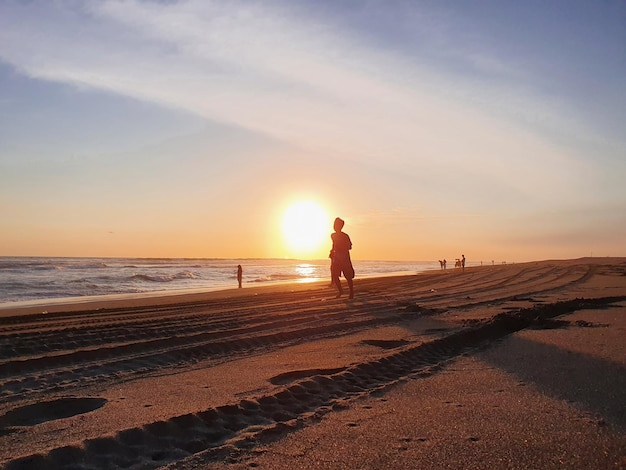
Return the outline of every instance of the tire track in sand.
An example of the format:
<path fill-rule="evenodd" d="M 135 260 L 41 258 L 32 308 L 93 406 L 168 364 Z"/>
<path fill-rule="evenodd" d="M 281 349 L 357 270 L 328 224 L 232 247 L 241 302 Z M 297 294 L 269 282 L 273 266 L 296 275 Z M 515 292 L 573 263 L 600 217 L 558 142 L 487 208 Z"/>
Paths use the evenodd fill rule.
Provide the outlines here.
<path fill-rule="evenodd" d="M 363 279 L 359 285 L 361 298 L 366 308 L 361 309 L 358 305 L 349 306 L 349 317 L 344 303 L 324 301 L 329 290 L 319 289 L 296 296 L 290 293 L 268 294 L 246 298 L 236 298 L 224 304 L 224 299 L 199 303 L 63 314 L 54 314 L 53 319 L 46 316 L 12 317 L 0 320 L 0 345 L 5 345 L 4 356 L 0 355 L 0 402 L 28 399 L 47 392 L 68 392 L 81 387 L 108 381 L 118 381 L 153 373 L 166 368 L 190 366 L 206 360 L 225 360 L 234 353 L 245 355 L 290 345 L 299 341 L 346 334 L 370 327 L 403 322 L 407 316 L 389 310 L 389 297 L 394 295 L 395 305 L 445 305 L 445 309 L 474 307 L 485 303 L 494 304 L 507 301 L 519 291 L 527 295 L 560 289 L 592 278 L 594 267 L 582 266 L 577 271 L 547 265 L 510 271 L 490 268 L 462 273 L 404 277 L 383 293 L 378 293 L 376 279 Z M 427 286 L 442 285 L 434 295 Z M 202 313 L 209 308 L 217 309 L 210 314 Z M 472 294 L 472 301 L 465 299 L 466 294 Z M 18 327 L 21 332 L 17 334 L 11 329 Z"/>
<path fill-rule="evenodd" d="M 586 308 L 597 308 L 626 300 L 626 296 L 588 300 L 578 299 L 499 314 L 487 321 L 437 340 L 417 345 L 410 345 L 372 360 L 339 370 L 312 370 L 308 376 L 306 371 L 292 371 L 291 376 L 294 381 L 275 393 L 151 423 L 141 427 L 123 430 L 112 436 L 86 440 L 80 445 L 67 446 L 51 450 L 44 454 L 37 454 L 12 460 L 3 467 L 7 470 L 44 469 L 52 470 L 109 469 L 136 468 L 149 469 L 169 465 L 170 469 L 185 468 L 227 458 L 238 452 L 249 450 L 259 443 L 278 438 L 287 433 L 320 419 L 324 414 L 345 408 L 356 399 L 381 392 L 409 377 L 428 377 L 444 367 L 447 362 L 459 355 L 488 345 L 507 335 L 552 318 Z M 281 374 L 280 380 L 285 381 L 290 378 L 289 374 Z"/>

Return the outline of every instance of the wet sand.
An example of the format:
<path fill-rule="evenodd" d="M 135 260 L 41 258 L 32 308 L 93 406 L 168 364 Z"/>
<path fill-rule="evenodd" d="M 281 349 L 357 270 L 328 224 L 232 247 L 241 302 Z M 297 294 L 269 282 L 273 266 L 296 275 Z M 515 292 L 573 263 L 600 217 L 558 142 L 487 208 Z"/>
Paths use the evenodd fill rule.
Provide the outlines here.
<path fill-rule="evenodd" d="M 127 298 L 91 303 L 45 305 L 0 310 L 0 466 L 9 469 L 168 468 L 172 469 L 339 468 L 626 468 L 626 258 L 591 258 L 455 269 L 405 276 L 355 280 L 356 300 L 336 299 L 327 282 L 160 297 Z"/>

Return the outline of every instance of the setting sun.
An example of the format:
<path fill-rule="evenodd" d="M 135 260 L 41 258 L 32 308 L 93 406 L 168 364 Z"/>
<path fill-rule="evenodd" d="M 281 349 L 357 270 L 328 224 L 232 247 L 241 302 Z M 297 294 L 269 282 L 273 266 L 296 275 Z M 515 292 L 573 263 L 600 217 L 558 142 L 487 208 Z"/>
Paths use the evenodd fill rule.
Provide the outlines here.
<path fill-rule="evenodd" d="M 284 214 L 282 222 L 282 231 L 286 246 L 291 256 L 305 258 L 319 256 L 325 244 L 329 245 L 329 236 L 331 229 L 329 225 L 329 219 L 327 214 L 321 206 L 311 201 L 299 201 L 289 206 Z"/>

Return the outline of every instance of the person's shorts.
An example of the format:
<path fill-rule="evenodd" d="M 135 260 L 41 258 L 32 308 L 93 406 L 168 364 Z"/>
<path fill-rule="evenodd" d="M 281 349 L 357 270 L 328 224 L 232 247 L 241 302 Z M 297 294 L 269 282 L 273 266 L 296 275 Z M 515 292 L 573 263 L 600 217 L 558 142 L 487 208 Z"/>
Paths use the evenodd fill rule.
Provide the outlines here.
<path fill-rule="evenodd" d="M 347 279 L 353 279 L 355 276 L 355 272 L 350 259 L 343 259 L 339 256 L 335 255 L 331 265 L 331 271 L 333 275 L 337 277 L 342 275 Z"/>

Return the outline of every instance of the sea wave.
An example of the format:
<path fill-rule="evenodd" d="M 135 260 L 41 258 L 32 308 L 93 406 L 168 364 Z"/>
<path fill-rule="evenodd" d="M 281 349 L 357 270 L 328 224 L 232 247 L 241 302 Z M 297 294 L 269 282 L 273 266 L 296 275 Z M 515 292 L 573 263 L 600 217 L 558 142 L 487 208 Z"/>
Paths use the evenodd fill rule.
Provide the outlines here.
<path fill-rule="evenodd" d="M 199 279 L 199 276 L 195 273 L 188 271 L 183 271 L 178 273 L 170 274 L 134 274 L 130 276 L 130 280 L 134 281 L 155 282 L 164 283 L 180 280 Z"/>
<path fill-rule="evenodd" d="M 284 281 L 288 281 L 304 279 L 310 279 L 310 276 L 305 276 L 297 274 L 283 273 L 274 273 L 265 276 L 261 276 L 254 279 L 247 281 L 249 282 L 262 283 L 267 282 Z"/>
<path fill-rule="evenodd" d="M 237 285 L 236 280 L 237 265 L 241 264 L 243 268 L 243 278 L 245 285 L 259 285 L 280 282 L 299 282 L 329 278 L 328 260 L 236 259 L 93 258 L 33 257 L 0 257 L 0 303 L 24 300 L 95 295 L 206 288 L 230 288 Z M 398 272 L 418 272 L 430 269 L 439 269 L 439 263 L 433 262 L 355 261 L 355 269 L 360 277 Z"/>
<path fill-rule="evenodd" d="M 55 264 L 55 267 L 63 269 L 82 270 L 96 270 L 110 267 L 106 263 L 102 262 L 71 262 L 67 263 L 59 263 Z"/>
<path fill-rule="evenodd" d="M 175 276 L 174 275 L 175 279 L 197 279 L 201 278 L 196 273 L 189 271 L 184 271 L 177 273 Z"/>
<path fill-rule="evenodd" d="M 98 289 L 102 287 L 88 279 L 74 279 L 76 280 L 71 280 L 67 281 L 67 284 L 82 287 L 80 288 Z"/>
<path fill-rule="evenodd" d="M 90 262 L 78 262 L 72 259 L 68 260 L 57 260 L 43 261 L 18 259 L 16 260 L 6 260 L 0 261 L 0 270 L 27 270 L 31 271 L 46 270 L 80 269 L 87 270 L 110 267 L 106 263 L 98 261 Z"/>
<path fill-rule="evenodd" d="M 12 281 L 0 281 L 0 292 L 9 292 L 21 290 L 26 290 L 30 288 L 31 284 L 30 282 Z"/>
<path fill-rule="evenodd" d="M 61 267 L 51 263 L 25 262 L 4 262 L 0 262 L 0 270 L 5 270 L 9 271 L 14 270 L 26 270 L 30 271 L 49 270 L 55 270 Z"/>

